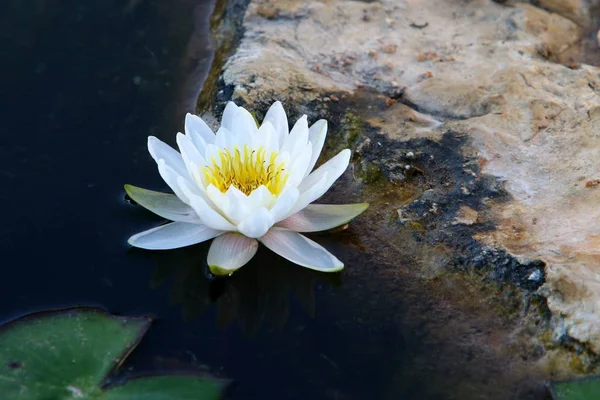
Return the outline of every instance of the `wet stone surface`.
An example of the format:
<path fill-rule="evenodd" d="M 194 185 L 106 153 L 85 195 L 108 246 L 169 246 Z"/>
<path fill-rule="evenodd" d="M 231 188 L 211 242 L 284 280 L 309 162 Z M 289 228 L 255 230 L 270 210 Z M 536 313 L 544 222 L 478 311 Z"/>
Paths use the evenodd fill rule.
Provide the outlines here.
<path fill-rule="evenodd" d="M 600 193 L 590 181 L 598 175 L 600 98 L 597 91 L 600 70 L 590 64 L 599 52 L 586 39 L 595 28 L 594 9 L 580 2 L 569 2 L 567 7 L 550 1 L 533 5 L 523 2 L 385 1 L 362 2 L 338 0 L 320 2 L 252 0 L 245 11 L 239 43 L 222 70 L 217 86 L 219 100 L 209 110 L 218 117 L 226 100 L 232 99 L 254 111 L 259 119 L 273 100 L 282 100 L 293 121 L 305 112 L 311 121 L 326 117 L 330 123 L 328 156 L 347 146 L 354 151 L 353 164 L 333 193 L 323 200 L 350 199 L 371 201 L 371 211 L 352 227 L 363 246 L 373 254 L 371 274 L 401 276 L 411 288 L 402 294 L 428 297 L 433 309 L 467 310 L 465 320 L 480 326 L 495 326 L 483 335 L 488 344 L 492 336 L 506 347 L 498 356 L 504 364 L 519 363 L 523 376 L 551 378 L 595 371 L 600 344 L 600 315 L 597 272 Z M 491 287 L 498 291 L 495 307 L 484 307 Z M 509 387 L 522 378 L 511 375 Z M 451 329 L 442 340 L 450 342 Z"/>

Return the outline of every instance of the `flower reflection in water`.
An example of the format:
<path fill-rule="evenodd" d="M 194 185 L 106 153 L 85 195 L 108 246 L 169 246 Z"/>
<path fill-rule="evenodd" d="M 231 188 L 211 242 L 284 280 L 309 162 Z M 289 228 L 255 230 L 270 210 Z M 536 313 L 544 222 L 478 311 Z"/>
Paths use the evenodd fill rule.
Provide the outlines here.
<path fill-rule="evenodd" d="M 319 282 L 333 286 L 341 284 L 341 273 L 324 273 L 299 267 L 265 249 L 260 249 L 256 256 L 246 266 L 231 277 L 211 279 L 205 260 L 209 244 L 200 244 L 194 246 L 151 254 L 158 264 L 152 277 L 151 286 L 155 288 L 171 283 L 170 303 L 174 305 L 181 304 L 184 320 L 190 321 L 198 317 L 212 305 L 216 305 L 218 325 L 222 329 L 237 321 L 244 333 L 250 336 L 256 333 L 266 320 L 276 329 L 282 329 L 287 321 L 293 297 L 309 316 L 315 317 L 315 287 Z"/>

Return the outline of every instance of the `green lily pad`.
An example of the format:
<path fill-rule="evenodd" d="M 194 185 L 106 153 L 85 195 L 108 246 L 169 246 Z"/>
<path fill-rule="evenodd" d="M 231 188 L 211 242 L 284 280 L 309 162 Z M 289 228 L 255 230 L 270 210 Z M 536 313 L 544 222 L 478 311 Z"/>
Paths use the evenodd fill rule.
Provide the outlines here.
<path fill-rule="evenodd" d="M 86 308 L 75 308 L 65 310 L 36 313 L 18 319 L 0 328 L 0 388 L 1 398 L 15 400 L 64 400 L 69 399 L 126 400 L 207 400 L 218 399 L 223 385 L 218 381 L 193 375 L 173 375 L 137 378 L 115 386 L 103 387 L 105 380 L 124 360 L 137 345 L 149 327 L 151 320 L 147 318 L 114 316 L 100 309 Z"/>
<path fill-rule="evenodd" d="M 600 399 L 600 380 L 598 377 L 589 379 L 575 380 L 566 382 L 552 383 L 553 399 L 558 400 L 595 400 Z"/>
<path fill-rule="evenodd" d="M 221 389 L 221 385 L 217 384 L 213 381 L 192 376 L 159 376 L 155 377 L 140 378 L 128 381 L 126 384 L 112 388 L 111 390 L 106 391 L 100 399 L 104 400 L 191 400 L 218 399 Z"/>

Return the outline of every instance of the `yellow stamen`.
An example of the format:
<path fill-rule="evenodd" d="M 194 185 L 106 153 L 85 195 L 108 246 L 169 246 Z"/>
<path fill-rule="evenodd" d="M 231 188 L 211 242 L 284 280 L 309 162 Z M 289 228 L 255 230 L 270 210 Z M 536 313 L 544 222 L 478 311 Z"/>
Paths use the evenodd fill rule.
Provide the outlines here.
<path fill-rule="evenodd" d="M 251 149 L 245 144 L 242 151 L 236 146 L 232 152 L 227 149 L 219 149 L 218 160 L 214 157 L 209 161 L 213 163 L 202 168 L 206 185 L 212 184 L 224 193 L 232 185 L 247 195 L 263 184 L 274 195 L 278 195 L 284 187 L 289 175 L 285 169 L 285 163 L 276 161 L 278 155 L 276 151 L 269 152 L 262 147 L 255 150 Z"/>

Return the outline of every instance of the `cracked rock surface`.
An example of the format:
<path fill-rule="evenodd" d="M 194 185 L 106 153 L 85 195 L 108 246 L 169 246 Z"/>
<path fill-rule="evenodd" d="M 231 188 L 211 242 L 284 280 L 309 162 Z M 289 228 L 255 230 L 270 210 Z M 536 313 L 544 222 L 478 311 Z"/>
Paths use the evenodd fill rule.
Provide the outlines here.
<path fill-rule="evenodd" d="M 495 1 L 399 0 L 363 1 L 335 0 L 251 0 L 243 22 L 244 34 L 239 46 L 225 66 L 221 78 L 234 99 L 254 109 L 263 109 L 275 99 L 313 119 L 346 100 L 368 91 L 369 95 L 361 103 L 360 117 L 389 143 L 400 144 L 422 139 L 443 144 L 442 138 L 449 133 L 466 141 L 463 151 L 476 163 L 477 174 L 492 176 L 506 194 L 501 201 L 494 201 L 494 196 L 484 193 L 479 203 L 456 205 L 446 225 L 454 229 L 469 229 L 470 237 L 483 246 L 507 252 L 523 262 L 517 263 L 524 280 L 546 282 L 531 288 L 544 296 L 556 322 L 555 328 L 600 353 L 600 184 L 600 104 L 600 69 L 582 63 L 581 44 L 593 25 L 594 1 L 538 1 L 536 7 L 526 2 Z M 416 150 L 405 152 L 405 159 L 378 160 L 390 181 L 404 181 L 411 159 L 420 157 Z M 362 154 L 375 151 L 377 138 L 366 138 L 354 150 Z M 465 184 L 458 189 L 463 199 L 477 195 Z M 444 204 L 443 191 L 436 191 L 436 204 Z M 427 163 L 444 163 L 443 156 Z M 532 263 L 546 267 L 531 270 Z"/>

